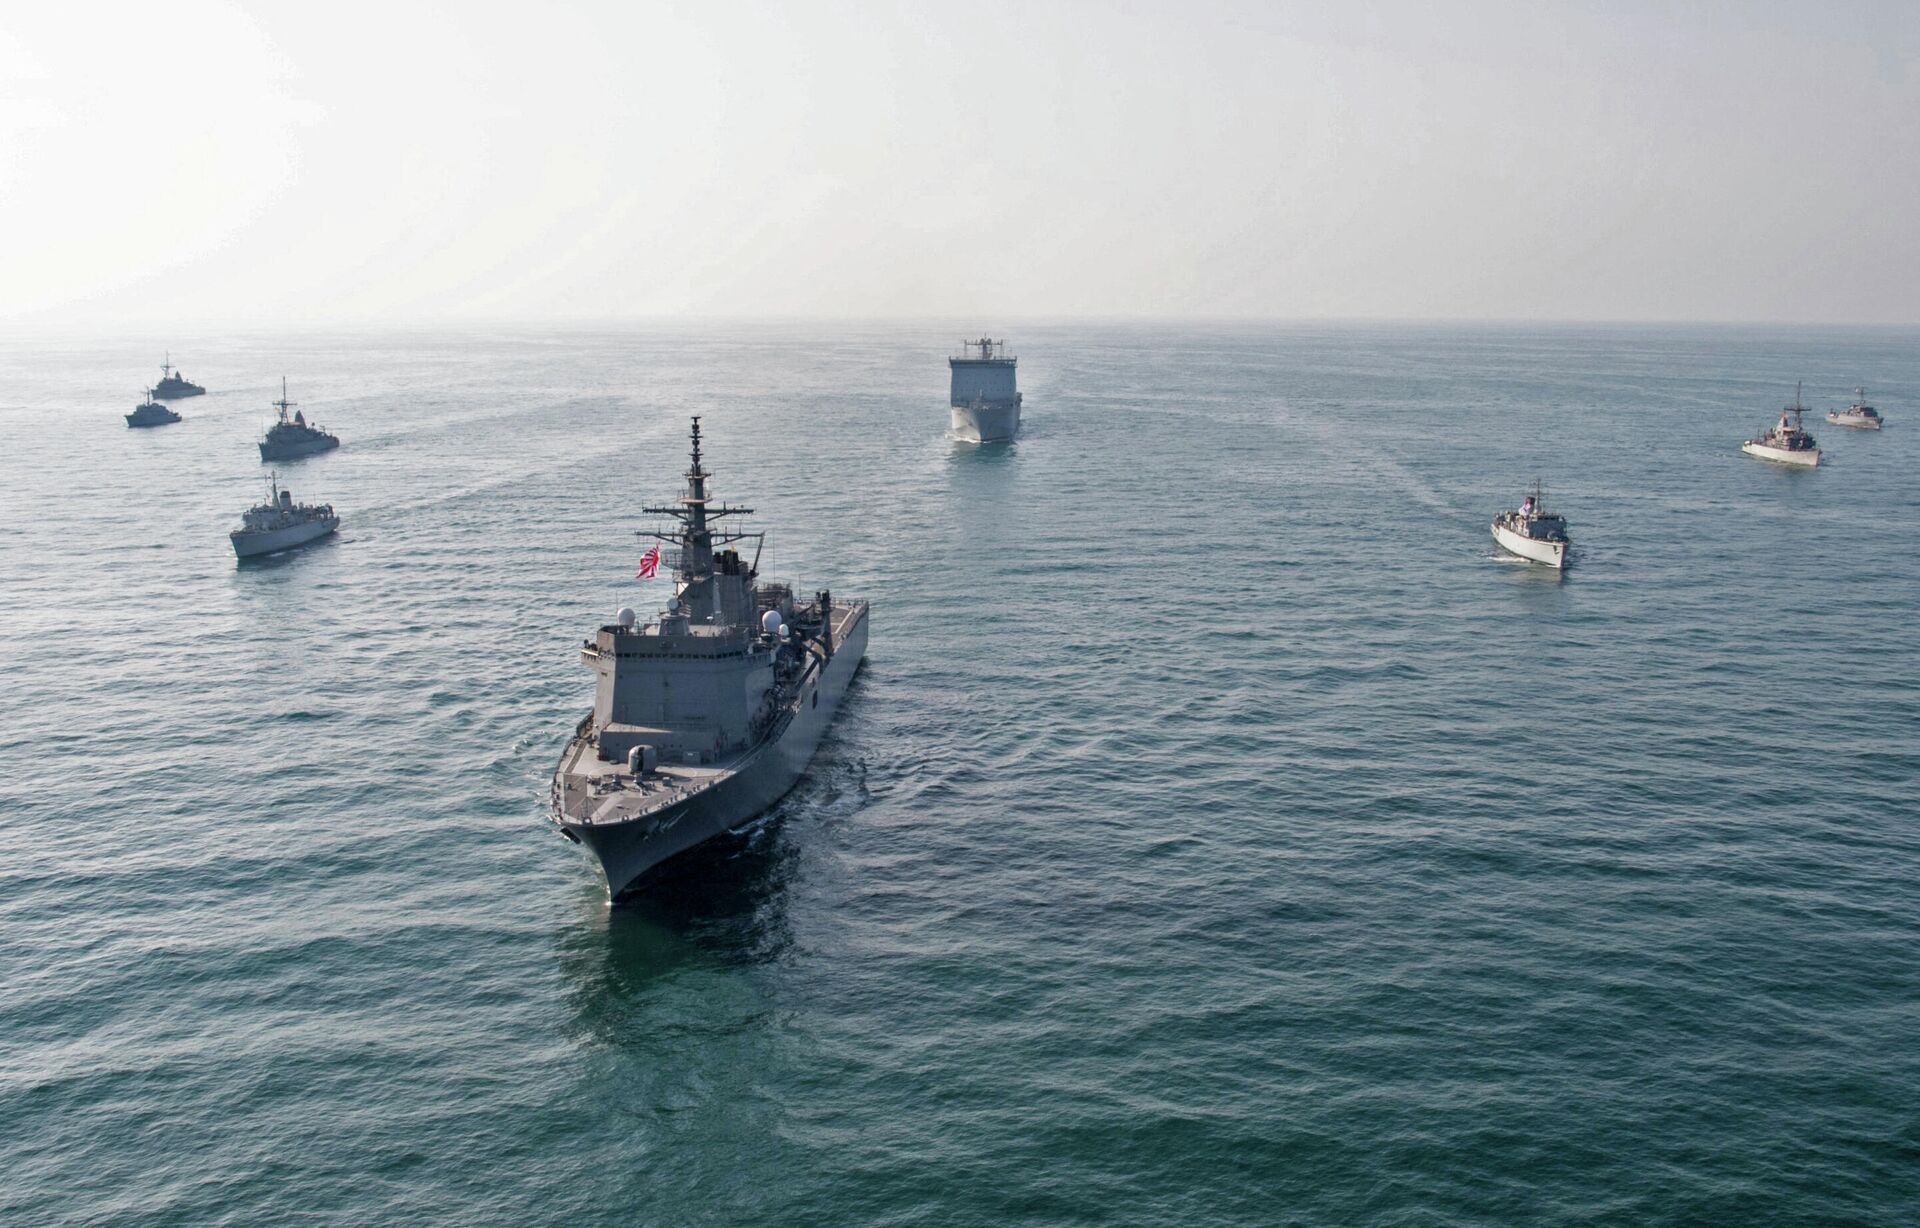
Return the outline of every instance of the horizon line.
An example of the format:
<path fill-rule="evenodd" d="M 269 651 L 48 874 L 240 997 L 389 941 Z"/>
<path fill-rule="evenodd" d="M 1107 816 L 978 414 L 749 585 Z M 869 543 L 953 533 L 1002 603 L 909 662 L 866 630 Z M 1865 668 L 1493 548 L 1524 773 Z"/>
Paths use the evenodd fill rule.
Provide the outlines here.
<path fill-rule="evenodd" d="M 1071 325 L 1289 327 L 1489 327 L 1512 328 L 1621 327 L 1920 330 L 1920 319 L 1906 321 L 1737 318 L 1421 316 L 1326 316 L 1272 315 L 1020 314 L 988 318 L 980 314 L 873 315 L 763 314 L 677 312 L 518 317 L 502 315 L 372 316 L 339 315 L 280 323 L 222 318 L 89 320 L 39 317 L 0 318 L 0 325 L 15 335 L 97 334 L 118 332 L 179 334 L 205 331 L 265 335 L 373 329 L 408 332 L 501 328 L 588 329 L 672 324 L 779 325 L 881 325 L 1002 329 L 1011 326 L 1053 327 Z"/>

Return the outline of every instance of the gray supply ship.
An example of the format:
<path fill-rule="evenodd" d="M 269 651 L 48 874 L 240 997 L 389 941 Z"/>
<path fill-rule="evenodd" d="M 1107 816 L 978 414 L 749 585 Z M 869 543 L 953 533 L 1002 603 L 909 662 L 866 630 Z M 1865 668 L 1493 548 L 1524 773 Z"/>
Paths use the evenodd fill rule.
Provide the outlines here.
<path fill-rule="evenodd" d="M 337 448 L 341 443 L 337 437 L 307 422 L 303 414 L 286 398 L 286 382 L 284 376 L 282 398 L 272 404 L 278 412 L 278 419 L 258 445 L 262 460 L 268 462 L 294 459 Z"/>
<path fill-rule="evenodd" d="M 132 411 L 124 415 L 127 425 L 134 428 L 158 426 L 182 421 L 181 415 L 155 400 L 153 390 L 148 389 L 145 400 Z"/>
<path fill-rule="evenodd" d="M 163 378 L 154 389 L 154 397 L 163 400 L 180 399 L 205 394 L 205 389 L 186 380 L 183 375 L 177 374 L 171 366 L 169 352 L 163 365 Z"/>
<path fill-rule="evenodd" d="M 866 652 L 869 608 L 864 600 L 837 600 L 826 590 L 799 604 L 787 584 L 758 581 L 757 562 L 765 535 L 719 525 L 752 509 L 715 504 L 702 461 L 699 418 L 692 418 L 692 460 L 685 493 L 675 506 L 642 509 L 674 520 L 642 560 L 641 575 L 651 575 L 665 544 L 676 593 L 654 622 L 640 623 L 628 608 L 583 644 L 582 661 L 597 675 L 595 703 L 564 750 L 550 785 L 551 818 L 565 836 L 595 852 L 615 899 L 658 863 L 757 818 L 789 791 L 802 775 Z M 737 548 L 750 540 L 756 544 L 751 561 Z"/>
<path fill-rule="evenodd" d="M 265 555 L 293 548 L 332 534 L 337 530 L 340 520 L 330 505 L 307 505 L 294 503 L 290 492 L 278 487 L 276 474 L 269 480 L 269 500 L 244 512 L 242 526 L 229 533 L 236 556 L 242 559 Z"/>
<path fill-rule="evenodd" d="M 1005 354 L 1005 342 L 982 336 L 979 340 L 962 341 L 963 354 L 948 358 L 951 374 L 950 408 L 952 432 L 961 439 L 977 442 L 1010 441 L 1019 431 L 1022 396 L 1017 390 L 1016 372 L 1017 358 Z"/>

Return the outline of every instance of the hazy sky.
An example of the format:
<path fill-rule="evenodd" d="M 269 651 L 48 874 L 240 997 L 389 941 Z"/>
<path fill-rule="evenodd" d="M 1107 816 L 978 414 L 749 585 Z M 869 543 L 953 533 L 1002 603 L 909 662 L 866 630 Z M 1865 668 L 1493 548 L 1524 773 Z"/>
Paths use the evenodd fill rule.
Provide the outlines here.
<path fill-rule="evenodd" d="M 913 317 L 1196 316 L 1920 321 L 1920 3 L 1170 3 L 684 3 L 616 2 L 16 3 L 0 5 L 0 319 L 92 321 L 317 322 L 696 315 Z"/>

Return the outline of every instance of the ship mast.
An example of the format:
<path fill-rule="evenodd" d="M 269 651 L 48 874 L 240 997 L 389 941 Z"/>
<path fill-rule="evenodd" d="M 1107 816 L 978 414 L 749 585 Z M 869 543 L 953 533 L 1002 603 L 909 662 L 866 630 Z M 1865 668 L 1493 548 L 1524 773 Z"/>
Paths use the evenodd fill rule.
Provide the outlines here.
<path fill-rule="evenodd" d="M 704 596 L 706 609 L 692 612 L 718 616 L 719 602 L 713 583 L 715 545 L 725 545 L 755 535 L 729 529 L 715 529 L 712 523 L 725 517 L 752 514 L 752 508 L 715 505 L 706 485 L 711 475 L 704 469 L 701 448 L 700 415 L 691 417 L 691 464 L 686 472 L 687 490 L 674 506 L 642 507 L 643 514 L 673 516 L 679 527 L 649 535 L 679 548 L 677 569 L 683 599 L 690 603 Z"/>
<path fill-rule="evenodd" d="M 282 396 L 278 401 L 271 403 L 278 409 L 280 422 L 284 423 L 288 421 L 288 410 L 294 407 L 295 403 L 288 402 L 286 390 L 286 377 L 283 376 L 283 385 Z"/>

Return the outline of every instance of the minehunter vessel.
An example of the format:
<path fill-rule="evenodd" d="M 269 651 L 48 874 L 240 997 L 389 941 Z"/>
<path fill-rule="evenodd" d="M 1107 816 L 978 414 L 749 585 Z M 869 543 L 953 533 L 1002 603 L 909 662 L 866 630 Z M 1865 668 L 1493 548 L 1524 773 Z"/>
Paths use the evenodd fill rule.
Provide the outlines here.
<path fill-rule="evenodd" d="M 171 366 L 169 352 L 163 365 L 163 378 L 154 389 L 154 396 L 158 399 L 180 399 L 205 394 L 205 388 L 185 380 L 183 375 L 177 374 Z"/>
<path fill-rule="evenodd" d="M 640 576 L 651 577 L 667 544 L 676 593 L 655 621 L 640 624 L 628 608 L 583 644 L 581 661 L 597 675 L 595 705 L 579 724 L 556 766 L 550 789 L 551 819 L 566 837 L 593 850 L 616 900 L 657 864 L 756 818 L 786 794 L 801 777 L 865 654 L 869 610 L 865 600 L 837 600 L 826 590 L 801 605 L 787 584 L 758 581 L 757 562 L 765 535 L 717 526 L 752 509 L 715 504 L 702 460 L 700 418 L 692 418 L 692 460 L 685 493 L 675 506 L 642 509 L 674 520 L 642 559 Z M 751 562 L 736 547 L 750 539 L 756 543 Z"/>
<path fill-rule="evenodd" d="M 1491 525 L 1492 534 L 1499 546 L 1515 555 L 1559 569 L 1564 567 L 1570 542 L 1564 518 L 1547 510 L 1542 485 L 1536 480 L 1533 491 L 1524 497 L 1520 509 L 1504 511 L 1497 515 Z"/>
<path fill-rule="evenodd" d="M 125 415 L 126 424 L 131 428 L 153 427 L 182 421 L 181 415 L 158 402 L 154 397 L 153 390 L 148 389 L 145 400 L 132 411 Z"/>
<path fill-rule="evenodd" d="M 1883 420 L 1875 408 L 1865 403 L 1864 388 L 1857 388 L 1854 403 L 1844 410 L 1830 411 L 1826 416 L 1829 423 L 1855 428 L 1878 430 L 1883 426 Z"/>
<path fill-rule="evenodd" d="M 278 487 L 276 474 L 269 480 L 269 499 L 243 513 L 243 525 L 229 534 L 237 557 L 242 559 L 265 555 L 293 548 L 332 534 L 337 530 L 340 520 L 330 505 L 307 505 L 294 503 L 290 492 Z"/>
<path fill-rule="evenodd" d="M 258 445 L 262 460 L 267 462 L 293 459 L 337 448 L 341 444 L 337 437 L 307 422 L 304 416 L 286 397 L 286 381 L 284 377 L 282 399 L 272 403 L 278 413 L 278 419 Z"/>
<path fill-rule="evenodd" d="M 1796 385 L 1796 402 L 1782 411 L 1778 424 L 1768 429 L 1762 436 L 1743 442 L 1742 451 L 1755 457 L 1777 463 L 1809 467 L 1818 465 L 1820 454 L 1813 436 L 1802 428 L 1802 411 L 1800 386 Z"/>
<path fill-rule="evenodd" d="M 1005 342 L 982 336 L 979 340 L 962 341 L 963 355 L 948 358 L 951 374 L 950 406 L 952 432 L 964 441 L 983 442 L 1010 440 L 1019 432 L 1022 397 L 1016 386 L 1017 358 L 1005 354 Z"/>

